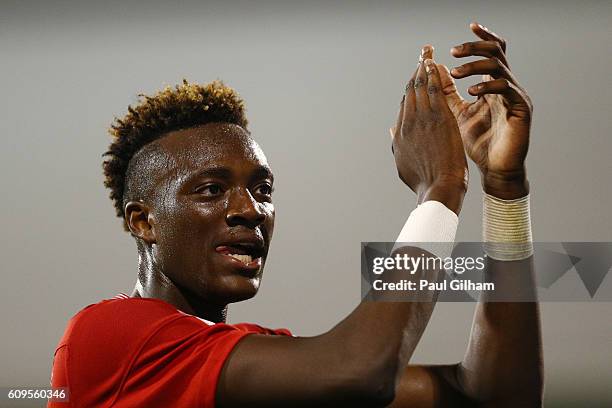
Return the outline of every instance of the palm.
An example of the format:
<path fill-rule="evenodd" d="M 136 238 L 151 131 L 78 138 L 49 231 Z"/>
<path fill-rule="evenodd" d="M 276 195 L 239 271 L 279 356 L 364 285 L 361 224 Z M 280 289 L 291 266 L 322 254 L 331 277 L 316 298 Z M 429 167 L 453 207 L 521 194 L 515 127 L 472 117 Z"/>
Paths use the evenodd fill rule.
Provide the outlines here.
<path fill-rule="evenodd" d="M 457 120 L 467 155 L 477 164 L 483 174 L 492 173 L 500 175 L 511 175 L 523 171 L 523 164 L 527 153 L 531 115 L 531 104 L 526 94 L 520 99 L 515 98 L 511 100 L 505 95 L 499 94 L 486 94 L 479 97 L 474 101 L 466 101 L 458 94 L 453 80 L 446 68 L 442 66 L 442 82 L 449 106 Z M 484 81 L 492 80 L 490 76 L 486 75 L 482 77 Z"/>
<path fill-rule="evenodd" d="M 521 170 L 527 151 L 529 133 L 528 112 L 516 106 L 509 106 L 501 95 L 485 95 L 472 102 L 462 101 L 455 105 L 453 111 L 457 120 L 467 155 L 485 172 L 494 172 L 500 174 L 509 174 Z"/>

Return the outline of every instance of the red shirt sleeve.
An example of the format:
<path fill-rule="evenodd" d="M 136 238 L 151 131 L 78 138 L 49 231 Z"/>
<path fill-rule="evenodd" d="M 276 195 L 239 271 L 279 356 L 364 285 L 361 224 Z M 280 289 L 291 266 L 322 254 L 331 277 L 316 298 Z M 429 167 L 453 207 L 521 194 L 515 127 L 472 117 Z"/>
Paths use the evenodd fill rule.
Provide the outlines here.
<path fill-rule="evenodd" d="M 53 387 L 68 387 L 70 401 L 66 403 L 50 403 L 48 407 L 132 407 L 136 406 L 159 407 L 196 407 L 213 408 L 216 388 L 220 373 L 225 361 L 235 345 L 245 336 L 253 333 L 273 335 L 292 335 L 287 329 L 274 330 L 247 323 L 232 325 L 221 323 L 215 324 L 181 312 L 168 303 L 156 299 L 131 298 L 108 300 L 87 307 L 71 319 L 54 356 L 51 383 Z"/>

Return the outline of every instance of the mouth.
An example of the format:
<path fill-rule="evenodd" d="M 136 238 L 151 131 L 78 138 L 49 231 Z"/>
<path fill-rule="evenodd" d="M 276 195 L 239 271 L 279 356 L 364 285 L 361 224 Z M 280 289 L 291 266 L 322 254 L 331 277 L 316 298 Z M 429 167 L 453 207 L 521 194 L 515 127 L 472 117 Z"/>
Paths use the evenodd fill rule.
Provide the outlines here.
<path fill-rule="evenodd" d="M 225 257 L 228 262 L 231 262 L 232 265 L 241 269 L 252 272 L 258 272 L 262 265 L 262 259 L 265 251 L 264 251 L 263 243 L 259 242 L 238 242 L 223 244 L 216 247 L 216 252 Z"/>

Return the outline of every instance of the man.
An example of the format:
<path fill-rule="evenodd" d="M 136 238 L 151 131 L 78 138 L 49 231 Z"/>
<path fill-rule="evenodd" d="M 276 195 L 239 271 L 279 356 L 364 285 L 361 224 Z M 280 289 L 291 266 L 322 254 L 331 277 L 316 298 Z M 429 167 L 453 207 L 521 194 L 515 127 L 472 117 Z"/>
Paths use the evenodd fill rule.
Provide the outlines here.
<path fill-rule="evenodd" d="M 242 102 L 232 90 L 217 82 L 202 87 L 186 83 L 145 99 L 112 127 L 114 137 L 103 169 L 118 214 L 137 243 L 139 258 L 138 280 L 132 293 L 86 307 L 72 318 L 55 354 L 51 385 L 70 388 L 70 406 L 161 407 L 325 406 L 404 407 L 465 406 L 541 406 L 542 396 L 542 361 L 537 303 L 496 303 L 481 299 L 476 311 L 470 344 L 462 363 L 438 366 L 411 366 L 407 365 L 434 309 L 435 292 L 429 302 L 363 302 L 331 330 L 316 337 L 294 337 L 285 329 L 270 330 L 253 324 L 226 325 L 227 304 L 255 296 L 260 283 L 274 226 L 273 176 L 264 154 L 246 129 Z M 431 47 L 424 47 L 417 70 L 407 86 L 393 134 L 393 150 L 399 176 L 417 194 L 419 205 L 407 221 L 408 242 L 453 241 L 467 182 L 467 164 L 463 148 L 481 169 L 486 209 L 497 209 L 484 220 L 530 242 L 528 217 L 506 208 L 525 208 L 528 187 L 524 164 L 527 150 L 531 115 L 531 103 L 508 69 L 503 39 L 474 23 L 471 30 L 482 40 L 452 48 L 454 57 L 481 56 L 486 58 L 449 70 L 433 62 Z M 530 253 L 512 253 L 510 258 L 490 247 L 486 272 L 521 285 L 532 285 Z M 477 74 L 487 75 L 484 82 L 468 90 L 479 99 L 471 103 L 461 99 L 452 80 Z M 429 252 L 414 246 L 403 246 L 396 251 L 413 255 Z M 49 406 L 68 406 L 52 402 Z"/>

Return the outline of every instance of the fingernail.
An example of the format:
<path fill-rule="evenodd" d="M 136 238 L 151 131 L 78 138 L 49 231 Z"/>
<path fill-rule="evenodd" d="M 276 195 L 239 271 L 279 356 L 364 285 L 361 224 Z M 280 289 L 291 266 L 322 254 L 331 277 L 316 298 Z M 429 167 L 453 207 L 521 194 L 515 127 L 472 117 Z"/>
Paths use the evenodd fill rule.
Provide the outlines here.
<path fill-rule="evenodd" d="M 455 50 L 456 51 L 461 51 L 463 49 L 463 45 L 459 45 L 457 46 L 453 46 L 455 47 L 451 48 L 451 51 Z"/>

